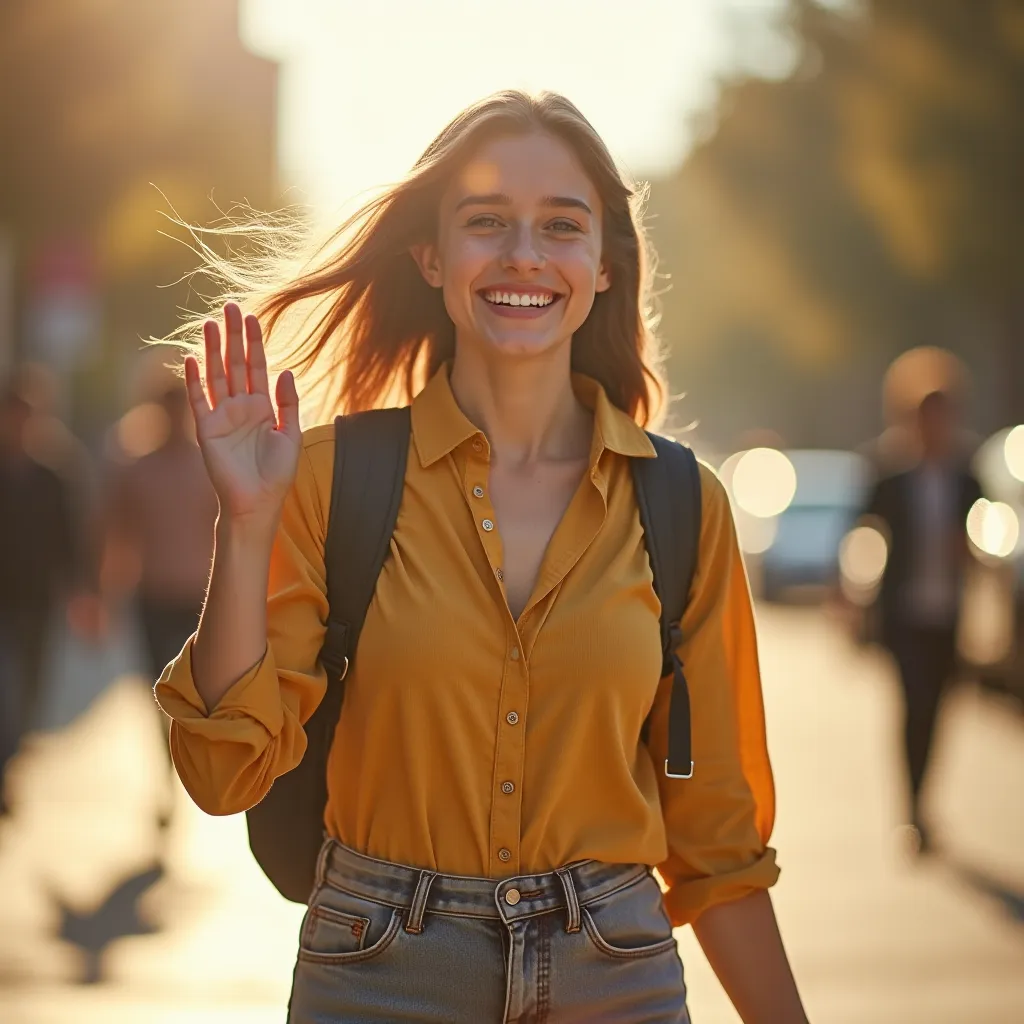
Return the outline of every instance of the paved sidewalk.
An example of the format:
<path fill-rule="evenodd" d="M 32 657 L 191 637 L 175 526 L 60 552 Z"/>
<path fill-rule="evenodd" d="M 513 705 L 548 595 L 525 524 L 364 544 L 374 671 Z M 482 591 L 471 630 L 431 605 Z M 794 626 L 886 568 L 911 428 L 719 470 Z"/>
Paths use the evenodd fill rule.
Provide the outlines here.
<path fill-rule="evenodd" d="M 766 609 L 760 619 L 772 751 L 780 794 L 776 839 L 784 872 L 774 898 L 812 1021 L 820 1024 L 1022 1024 L 1024 1013 L 1024 721 L 967 691 L 958 698 L 940 738 L 935 807 L 950 854 L 916 865 L 903 858 L 892 834 L 898 808 L 894 779 L 895 710 L 885 664 L 877 655 L 854 651 L 818 611 Z M 301 911 L 278 898 L 248 856 L 242 818 L 211 819 L 194 809 L 181 791 L 161 873 L 155 865 L 161 838 L 154 819 L 164 777 L 149 696 L 130 676 L 105 689 L 78 671 L 76 690 L 57 699 L 83 713 L 70 727 L 39 737 L 20 760 L 13 783 L 19 816 L 0 826 L 0 1020 L 5 1024 L 261 1024 L 282 1021 Z M 736 1024 L 737 1020 L 687 929 L 680 937 L 696 1024 Z"/>

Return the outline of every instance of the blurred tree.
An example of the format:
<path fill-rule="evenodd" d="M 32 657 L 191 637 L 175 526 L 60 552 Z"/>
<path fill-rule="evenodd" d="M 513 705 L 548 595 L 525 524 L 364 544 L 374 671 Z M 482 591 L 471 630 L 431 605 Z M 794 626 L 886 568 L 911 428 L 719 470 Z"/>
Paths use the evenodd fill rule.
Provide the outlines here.
<path fill-rule="evenodd" d="M 261 209 L 273 206 L 276 191 L 277 65 L 245 51 L 238 37 L 237 0 L 66 0 L 60 3 L 6 0 L 0 7 L 0 136 L 5 142 L 0 167 L 0 231 L 13 239 L 15 252 L 15 312 L 22 355 L 30 355 L 33 304 L 50 302 L 59 318 L 69 285 L 92 292 L 98 312 L 79 370 L 92 381 L 92 402 L 108 408 L 118 400 L 119 373 L 111 373 L 147 336 L 165 333 L 177 324 L 177 307 L 187 300 L 187 286 L 162 289 L 196 263 L 187 250 L 160 236 L 169 202 L 185 219 L 208 222 L 217 214 L 210 197 L 226 206 L 245 199 Z"/>
<path fill-rule="evenodd" d="M 934 284 L 966 300 L 991 324 L 1001 388 L 996 397 L 1001 425 L 1024 421 L 1024 190 L 1020 187 L 1024 161 L 1024 8 L 1021 0 L 874 0 L 868 5 L 871 31 L 863 72 L 846 81 L 841 108 L 850 153 L 849 179 L 898 265 L 908 276 Z"/>
<path fill-rule="evenodd" d="M 999 370 L 987 376 L 1005 384 L 998 403 L 988 402 L 989 427 L 1024 418 L 1021 331 L 1024 194 L 1017 186 L 1024 146 L 1024 5 L 1018 0 L 877 0 L 824 7 L 807 0 L 792 0 L 789 27 L 799 54 L 793 73 L 783 81 L 745 79 L 726 83 L 703 138 L 677 173 L 652 185 L 652 228 L 671 285 L 662 298 L 672 377 L 694 394 L 692 411 L 722 444 L 744 426 L 773 426 L 797 444 L 852 444 L 870 430 L 880 410 L 878 384 L 885 366 L 898 352 L 924 341 L 945 344 L 964 355 L 985 378 L 986 363 L 997 358 Z M 776 373 L 765 376 L 765 348 L 775 352 Z"/>

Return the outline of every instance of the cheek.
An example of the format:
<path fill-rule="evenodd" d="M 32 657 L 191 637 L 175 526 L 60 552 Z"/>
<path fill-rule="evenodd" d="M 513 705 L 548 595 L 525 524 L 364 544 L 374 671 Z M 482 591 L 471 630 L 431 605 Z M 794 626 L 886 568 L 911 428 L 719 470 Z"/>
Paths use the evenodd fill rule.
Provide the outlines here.
<path fill-rule="evenodd" d="M 575 290 L 588 291 L 594 290 L 597 282 L 600 270 L 600 255 L 592 250 L 589 245 L 581 245 L 572 247 L 567 246 L 561 254 L 557 264 L 562 274 Z"/>
<path fill-rule="evenodd" d="M 470 236 L 450 241 L 443 252 L 442 264 L 445 288 L 464 288 L 479 276 L 494 257 L 493 248 L 487 240 Z"/>

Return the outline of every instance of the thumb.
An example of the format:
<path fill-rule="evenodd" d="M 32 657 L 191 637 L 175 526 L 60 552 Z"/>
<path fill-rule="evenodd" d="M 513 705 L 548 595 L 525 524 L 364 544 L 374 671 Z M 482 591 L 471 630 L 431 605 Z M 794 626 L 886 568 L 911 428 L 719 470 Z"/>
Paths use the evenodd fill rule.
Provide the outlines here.
<path fill-rule="evenodd" d="M 299 399 L 292 371 L 283 371 L 276 381 L 276 395 L 278 418 L 278 429 L 298 443 L 301 437 L 301 430 L 299 416 Z"/>

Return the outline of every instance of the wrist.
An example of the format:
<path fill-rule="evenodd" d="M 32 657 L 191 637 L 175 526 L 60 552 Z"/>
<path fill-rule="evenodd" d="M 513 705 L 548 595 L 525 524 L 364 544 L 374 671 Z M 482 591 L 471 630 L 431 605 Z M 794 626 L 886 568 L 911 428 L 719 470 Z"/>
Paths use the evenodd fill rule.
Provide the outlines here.
<path fill-rule="evenodd" d="M 217 518 L 215 529 L 215 541 L 218 549 L 229 551 L 257 551 L 263 549 L 268 553 L 273 544 L 280 518 L 279 511 L 269 515 L 234 515 L 226 512 L 222 509 Z"/>

